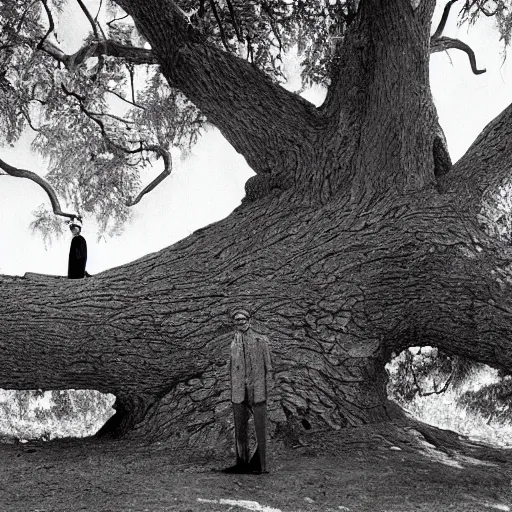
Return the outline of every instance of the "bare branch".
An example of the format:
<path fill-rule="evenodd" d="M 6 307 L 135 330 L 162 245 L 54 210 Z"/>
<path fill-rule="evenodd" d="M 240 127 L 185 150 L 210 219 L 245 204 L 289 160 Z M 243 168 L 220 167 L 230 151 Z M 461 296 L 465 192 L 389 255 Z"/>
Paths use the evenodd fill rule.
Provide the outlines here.
<path fill-rule="evenodd" d="M 441 35 L 445 27 L 451 8 L 454 3 L 458 1 L 459 0 L 450 0 L 446 5 L 444 9 L 442 17 L 438 26 L 431 38 L 431 41 L 434 40 L 438 39 Z"/>
<path fill-rule="evenodd" d="M 98 23 L 98 18 L 101 11 L 101 9 L 103 4 L 103 0 L 100 0 L 99 6 L 95 17 L 94 20 L 95 23 Z"/>
<path fill-rule="evenodd" d="M 90 116 L 104 116 L 109 117 L 113 119 L 115 119 L 123 123 L 128 125 L 135 124 L 135 121 L 128 120 L 110 113 L 100 112 L 95 112 L 89 111 Z"/>
<path fill-rule="evenodd" d="M 122 100 L 140 109 L 145 110 L 146 110 L 146 108 L 125 98 L 115 91 L 110 89 L 106 89 L 106 91 L 116 96 Z"/>
<path fill-rule="evenodd" d="M 130 16 L 127 14 L 124 15 L 124 16 L 117 18 L 115 18 L 107 22 L 107 25 L 110 27 L 114 22 L 122 20 Z"/>
<path fill-rule="evenodd" d="M 427 392 L 423 391 L 419 383 L 415 372 L 411 361 L 409 368 L 412 374 L 414 384 L 418 392 L 419 396 L 424 397 L 430 396 L 436 394 L 438 395 L 444 393 L 448 388 L 452 381 L 454 377 L 454 371 L 452 370 L 448 378 L 441 389 L 437 390 L 437 384 L 434 380 L 433 386 L 434 384 L 434 390 Z"/>
<path fill-rule="evenodd" d="M 477 67 L 475 54 L 471 47 L 465 43 L 459 40 L 443 36 L 433 40 L 431 38 L 430 49 L 430 53 L 434 53 L 451 49 L 458 49 L 464 51 L 468 56 L 473 73 L 477 75 L 486 72 L 486 69 L 478 69 Z"/>
<path fill-rule="evenodd" d="M 42 49 L 45 42 L 48 37 L 53 31 L 55 27 L 53 17 L 51 12 L 47 4 L 47 0 L 40 0 L 43 5 L 47 14 L 49 22 L 49 27 L 47 32 L 37 46 L 37 49 Z"/>
<path fill-rule="evenodd" d="M 157 155 L 162 157 L 164 162 L 164 170 L 133 199 L 126 202 L 126 205 L 129 207 L 133 206 L 139 202 L 143 196 L 155 189 L 165 178 L 171 174 L 172 168 L 172 159 L 170 153 L 161 146 L 148 146 L 146 149 L 157 153 Z"/>
<path fill-rule="evenodd" d="M 42 187 L 47 194 L 50 200 L 54 214 L 60 216 L 72 219 L 81 217 L 78 214 L 74 213 L 67 213 L 62 211 L 57 195 L 52 186 L 40 176 L 34 172 L 14 167 L 8 164 L 4 161 L 0 159 L 0 168 L 10 176 L 29 179 Z"/>
<path fill-rule="evenodd" d="M 156 58 L 151 50 L 121 44 L 112 40 L 107 40 L 103 41 L 90 41 L 74 54 L 70 55 L 65 54 L 61 49 L 46 40 L 40 48 L 56 60 L 64 64 L 67 69 L 73 70 L 90 58 L 94 57 L 98 57 L 102 55 L 122 58 L 134 64 L 159 64 Z M 25 41 L 30 44 L 30 41 Z"/>
<path fill-rule="evenodd" d="M 77 2 L 87 18 L 92 28 L 94 35 L 97 40 L 101 39 L 100 38 L 98 31 L 97 23 L 95 21 L 85 5 L 82 0 L 77 0 Z"/>

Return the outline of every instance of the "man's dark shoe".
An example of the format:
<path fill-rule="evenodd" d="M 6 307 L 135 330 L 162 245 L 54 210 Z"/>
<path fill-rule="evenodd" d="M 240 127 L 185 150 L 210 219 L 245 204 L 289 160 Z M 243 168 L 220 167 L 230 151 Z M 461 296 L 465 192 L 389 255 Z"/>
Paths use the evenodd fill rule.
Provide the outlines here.
<path fill-rule="evenodd" d="M 221 470 L 221 472 L 231 474 L 243 474 L 252 473 L 252 471 L 250 467 L 246 464 L 236 464 L 234 465 L 229 467 Z"/>

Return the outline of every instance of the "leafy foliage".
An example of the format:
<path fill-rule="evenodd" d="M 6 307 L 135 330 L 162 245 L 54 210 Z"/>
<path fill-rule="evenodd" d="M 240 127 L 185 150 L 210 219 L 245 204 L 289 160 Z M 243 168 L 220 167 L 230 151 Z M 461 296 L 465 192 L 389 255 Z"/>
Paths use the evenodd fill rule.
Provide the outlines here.
<path fill-rule="evenodd" d="M 20 440 L 36 439 L 49 440 L 56 437 L 82 437 L 94 434 L 114 412 L 112 406 L 114 399 L 113 395 L 105 395 L 95 391 L 85 390 L 57 390 L 44 392 L 40 390 L 14 391 L 6 391 L 0 390 L 0 438 L 14 438 Z"/>
<path fill-rule="evenodd" d="M 509 0 L 466 0 L 460 12 L 460 23 L 467 22 L 473 24 L 483 15 L 489 17 L 494 17 L 500 35 L 500 39 L 503 41 L 505 50 L 510 45 L 512 34 L 512 2 Z"/>
<path fill-rule="evenodd" d="M 120 232 L 130 216 L 129 204 L 141 188 L 140 172 L 154 161 L 159 147 L 168 150 L 172 146 L 187 151 L 195 143 L 205 120 L 193 105 L 164 82 L 156 66 L 135 67 L 128 62 L 109 57 L 91 58 L 81 66 L 69 69 L 38 46 L 48 32 L 47 14 L 39 2 L 18 0 L 0 5 L 1 42 L 0 47 L 0 127 L 5 142 L 13 144 L 28 125 L 35 133 L 33 148 L 47 159 L 49 170 L 46 178 L 69 207 L 82 215 L 95 217 L 102 233 L 112 235 Z M 130 20 L 97 27 L 110 39 L 131 45 L 144 44 Z M 41 233 L 47 243 L 56 224 L 50 221 L 48 211 L 39 208 L 31 227 Z M 54 15 L 66 7 L 66 1 L 48 2 Z M 44 40 L 55 46 L 56 40 L 53 32 Z M 95 36 L 91 33 L 82 44 L 93 41 Z"/>
<path fill-rule="evenodd" d="M 390 382 L 388 386 L 388 391 L 400 404 L 406 404 L 418 396 L 426 396 L 443 393 L 452 387 L 459 387 L 471 374 L 480 369 L 482 365 L 457 356 L 451 356 L 433 347 L 411 347 L 393 359 L 392 363 L 388 367 Z"/>
<path fill-rule="evenodd" d="M 472 412 L 484 416 L 488 422 L 492 421 L 503 424 L 511 422 L 512 416 L 512 376 L 505 376 L 499 381 L 485 386 L 475 391 L 467 391 L 461 395 L 459 402 Z"/>

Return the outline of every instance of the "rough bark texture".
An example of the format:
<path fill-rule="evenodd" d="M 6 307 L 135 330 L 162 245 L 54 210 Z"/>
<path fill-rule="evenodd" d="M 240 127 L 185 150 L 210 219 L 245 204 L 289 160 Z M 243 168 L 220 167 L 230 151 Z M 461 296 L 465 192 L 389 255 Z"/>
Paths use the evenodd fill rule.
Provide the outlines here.
<path fill-rule="evenodd" d="M 167 249 L 86 280 L 71 281 L 30 276 L 0 278 L 0 358 L 0 387 L 14 389 L 89 388 L 117 395 L 116 413 L 100 433 L 153 439 L 173 438 L 189 445 L 216 445 L 228 435 L 231 423 L 227 361 L 232 334 L 228 313 L 235 305 L 249 308 L 270 340 L 277 377 L 269 412 L 273 431 L 306 427 L 335 429 L 389 420 L 402 413 L 387 400 L 385 364 L 392 353 L 414 345 L 427 345 L 512 370 L 510 285 L 507 279 L 508 254 L 478 227 L 478 205 L 483 194 L 498 181 L 511 152 L 506 112 L 488 127 L 461 161 L 452 170 L 428 83 L 430 23 L 435 1 L 423 0 L 415 10 L 408 0 L 365 0 L 339 51 L 335 76 L 325 104 L 318 109 L 274 84 L 251 65 L 206 44 L 186 26 L 172 2 L 164 0 L 118 0 L 149 41 L 168 81 L 186 93 L 244 156 L 258 175 L 248 183 L 246 201 L 226 219 L 200 230 Z"/>

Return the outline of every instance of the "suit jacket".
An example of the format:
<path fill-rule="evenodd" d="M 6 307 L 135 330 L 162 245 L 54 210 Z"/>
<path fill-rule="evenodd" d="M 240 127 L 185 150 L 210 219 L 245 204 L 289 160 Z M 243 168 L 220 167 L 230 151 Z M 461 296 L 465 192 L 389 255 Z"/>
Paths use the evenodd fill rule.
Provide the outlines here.
<path fill-rule="evenodd" d="M 271 360 L 267 337 L 250 329 L 243 333 L 236 332 L 231 347 L 231 358 L 230 360 L 232 403 L 241 403 L 247 398 L 251 405 L 261 403 L 267 401 L 267 378 L 268 372 L 272 370 Z"/>

